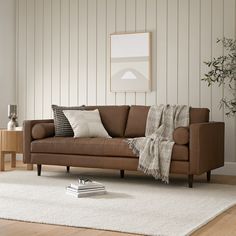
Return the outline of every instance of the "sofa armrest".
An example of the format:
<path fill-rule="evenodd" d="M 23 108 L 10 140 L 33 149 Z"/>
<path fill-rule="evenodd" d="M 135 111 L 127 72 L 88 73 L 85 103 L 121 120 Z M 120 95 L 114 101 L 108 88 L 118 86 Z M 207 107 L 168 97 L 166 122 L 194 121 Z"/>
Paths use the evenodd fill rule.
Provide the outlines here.
<path fill-rule="evenodd" d="M 35 124 L 44 123 L 53 123 L 54 121 L 53 119 L 50 119 L 46 120 L 25 120 L 23 123 L 23 162 L 26 163 L 31 163 L 31 159 L 30 155 L 31 149 L 31 143 L 33 139 L 32 136 L 32 129 Z"/>
<path fill-rule="evenodd" d="M 216 168 L 218 168 L 224 165 L 224 134 L 225 126 L 223 122 L 209 122 L 205 123 L 196 123 L 190 125 L 190 142 L 189 146 L 190 156 L 189 155 L 190 163 L 190 174 L 201 174 Z"/>

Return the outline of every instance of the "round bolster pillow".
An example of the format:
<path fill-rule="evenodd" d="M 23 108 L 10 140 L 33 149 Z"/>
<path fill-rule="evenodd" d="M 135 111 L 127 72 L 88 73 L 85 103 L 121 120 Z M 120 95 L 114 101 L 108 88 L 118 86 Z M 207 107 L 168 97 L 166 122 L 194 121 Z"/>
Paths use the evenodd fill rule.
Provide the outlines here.
<path fill-rule="evenodd" d="M 32 138 L 35 139 L 41 139 L 54 136 L 55 134 L 55 130 L 54 123 L 37 123 L 39 124 L 35 124 L 32 129 Z"/>
<path fill-rule="evenodd" d="M 175 129 L 173 133 L 173 138 L 175 143 L 178 144 L 182 145 L 190 143 L 189 142 L 189 128 L 185 127 L 179 127 Z"/>

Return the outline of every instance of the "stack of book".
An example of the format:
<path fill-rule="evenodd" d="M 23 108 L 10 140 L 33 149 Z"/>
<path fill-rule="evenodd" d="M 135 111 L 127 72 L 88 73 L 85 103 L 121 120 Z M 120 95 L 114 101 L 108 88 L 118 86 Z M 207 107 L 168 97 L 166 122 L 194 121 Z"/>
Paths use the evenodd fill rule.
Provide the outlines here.
<path fill-rule="evenodd" d="M 66 188 L 66 193 L 70 195 L 72 195 L 76 197 L 85 197 L 89 196 L 105 194 L 106 193 L 105 186 L 102 184 L 98 182 L 90 180 L 90 179 L 83 178 L 79 178 L 77 183 L 72 183 L 68 186 Z"/>

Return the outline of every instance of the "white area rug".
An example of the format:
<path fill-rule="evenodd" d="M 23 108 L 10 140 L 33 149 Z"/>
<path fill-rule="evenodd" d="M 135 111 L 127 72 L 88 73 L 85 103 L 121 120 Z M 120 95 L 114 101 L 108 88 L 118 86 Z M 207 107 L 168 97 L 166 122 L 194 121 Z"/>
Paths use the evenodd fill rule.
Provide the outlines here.
<path fill-rule="evenodd" d="M 189 234 L 223 211 L 236 203 L 236 186 L 201 183 L 195 184 L 193 190 L 187 187 L 186 182 L 180 181 L 167 185 L 158 182 L 151 178 L 131 175 L 123 179 L 119 178 L 118 172 L 107 172 L 97 171 L 74 168 L 70 174 L 65 173 L 65 168 L 58 168 L 48 172 L 43 169 L 41 177 L 36 176 L 36 171 L 24 171 L 18 170 L 6 172 L 0 172 L 0 218 L 64 225 L 70 226 L 83 227 L 152 235 L 172 235 L 176 236 Z M 93 179 L 101 182 L 105 184 L 108 192 L 106 195 L 79 199 L 65 194 L 65 188 L 68 184 L 76 179 L 79 173 L 89 177 L 93 175 Z"/>

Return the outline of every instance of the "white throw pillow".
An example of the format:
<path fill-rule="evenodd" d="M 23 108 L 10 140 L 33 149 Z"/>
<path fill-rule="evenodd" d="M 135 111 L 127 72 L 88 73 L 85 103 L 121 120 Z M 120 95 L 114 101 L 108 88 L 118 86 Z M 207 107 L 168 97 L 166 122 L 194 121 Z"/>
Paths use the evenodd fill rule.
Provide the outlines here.
<path fill-rule="evenodd" d="M 92 111 L 72 110 L 63 110 L 63 112 L 67 118 L 72 128 L 74 133 L 74 137 L 98 137 L 111 138 L 108 134 L 103 125 L 101 121 L 100 115 L 98 109 Z"/>

